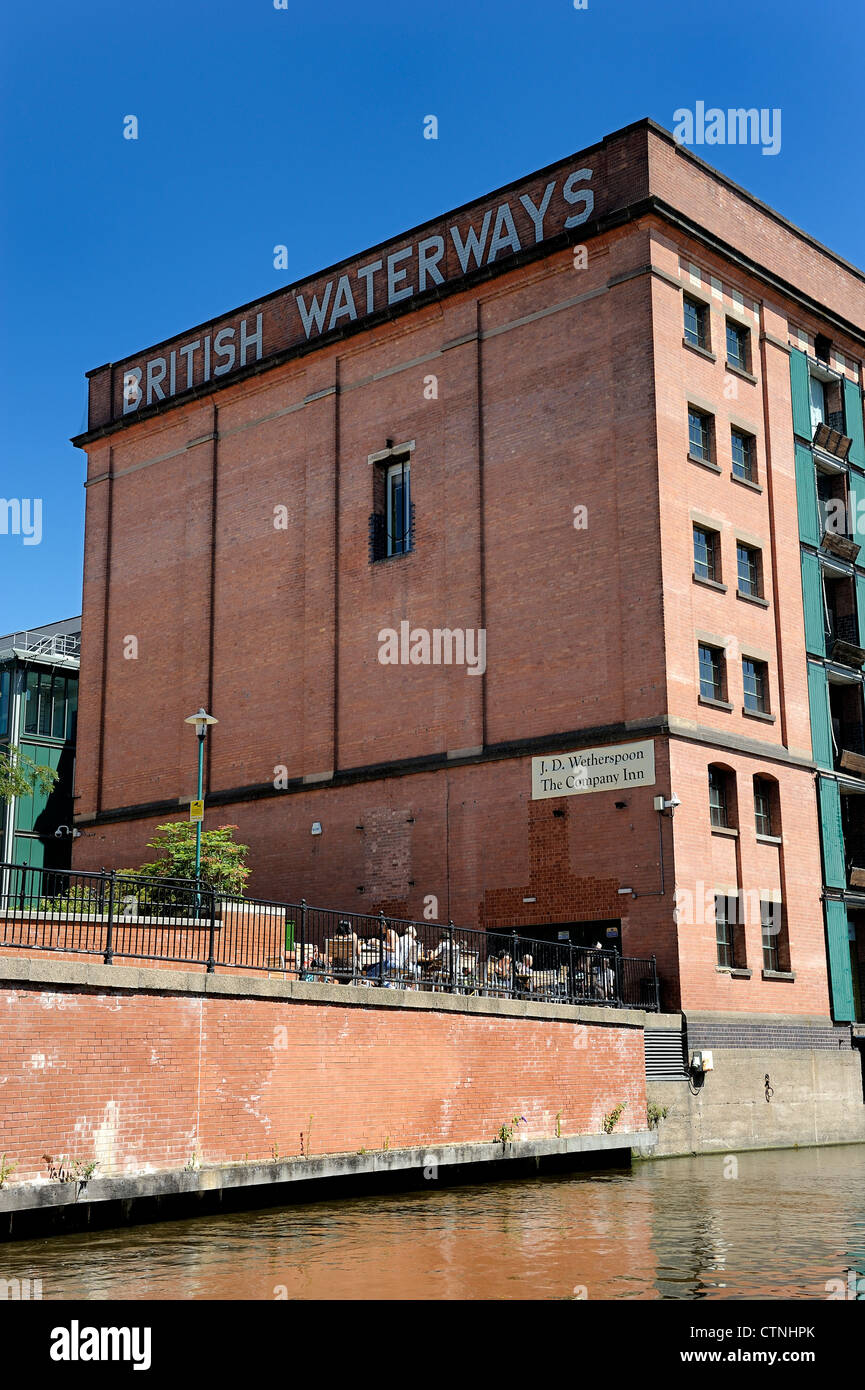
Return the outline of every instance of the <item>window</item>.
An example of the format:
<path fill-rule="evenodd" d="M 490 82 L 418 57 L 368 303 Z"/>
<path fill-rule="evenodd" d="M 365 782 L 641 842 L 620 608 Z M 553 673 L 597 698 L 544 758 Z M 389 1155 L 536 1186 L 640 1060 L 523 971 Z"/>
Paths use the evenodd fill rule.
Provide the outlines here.
<path fill-rule="evenodd" d="M 761 597 L 761 558 L 760 551 L 737 541 L 737 584 L 739 592 L 750 597 Z"/>
<path fill-rule="evenodd" d="M 750 373 L 750 334 L 748 329 L 729 319 L 726 322 L 726 352 L 728 365 L 732 366 L 742 371 Z"/>
<path fill-rule="evenodd" d="M 690 406 L 688 413 L 689 431 L 689 451 L 692 457 L 705 462 L 711 462 L 713 451 L 713 422 L 712 417 Z"/>
<path fill-rule="evenodd" d="M 753 437 L 736 428 L 732 428 L 731 433 L 732 463 L 732 470 L 734 477 L 750 482 L 756 482 L 755 453 L 755 441 Z"/>
<path fill-rule="evenodd" d="M 76 730 L 77 695 L 78 677 L 32 669 L 27 672 L 25 692 L 24 732 L 41 736 L 69 740 L 74 739 Z"/>
<path fill-rule="evenodd" d="M 725 769 L 711 765 L 708 770 L 709 803 L 710 811 L 710 824 L 715 827 L 730 828 L 730 811 L 728 793 L 728 776 Z"/>
<path fill-rule="evenodd" d="M 767 668 L 765 663 L 748 658 L 742 659 L 744 698 L 745 709 L 752 712 L 768 713 L 768 683 Z"/>
<path fill-rule="evenodd" d="M 778 972 L 780 968 L 779 953 L 779 945 L 782 923 L 782 904 L 778 902 L 761 900 L 760 906 L 763 964 L 763 969 L 767 971 Z"/>
<path fill-rule="evenodd" d="M 8 731 L 11 677 L 9 668 L 0 670 L 0 738 L 4 737 Z"/>
<path fill-rule="evenodd" d="M 405 461 L 391 465 L 387 470 L 386 489 L 387 519 L 387 555 L 402 554 L 410 548 L 410 476 L 409 463 Z"/>
<path fill-rule="evenodd" d="M 709 349 L 709 310 L 707 305 L 685 295 L 684 300 L 684 340 L 691 345 L 707 350 Z"/>
<path fill-rule="evenodd" d="M 720 582 L 720 559 L 719 534 L 713 530 L 694 524 L 693 529 L 694 553 L 694 575 L 701 579 Z"/>
<path fill-rule="evenodd" d="M 765 778 L 754 776 L 754 801 L 756 834 L 764 836 L 773 836 L 773 823 L 772 808 L 774 785 Z"/>
<path fill-rule="evenodd" d="M 724 678 L 723 655 L 722 650 L 701 643 L 698 650 L 699 660 L 700 694 L 702 698 L 720 701 L 724 699 Z"/>
<path fill-rule="evenodd" d="M 736 921 L 736 899 L 723 894 L 715 894 L 715 913 L 717 962 L 719 966 L 734 967 L 734 929 Z"/>
<path fill-rule="evenodd" d="M 369 557 L 371 562 L 407 553 L 413 549 L 413 511 L 410 488 L 410 465 L 408 456 L 395 460 L 389 454 L 384 462 L 377 462 L 373 474 L 374 509 L 369 519 Z"/>
<path fill-rule="evenodd" d="M 827 414 L 825 387 L 823 381 L 811 375 L 810 380 L 810 389 L 811 409 L 812 429 L 816 429 L 817 425 L 826 420 Z"/>

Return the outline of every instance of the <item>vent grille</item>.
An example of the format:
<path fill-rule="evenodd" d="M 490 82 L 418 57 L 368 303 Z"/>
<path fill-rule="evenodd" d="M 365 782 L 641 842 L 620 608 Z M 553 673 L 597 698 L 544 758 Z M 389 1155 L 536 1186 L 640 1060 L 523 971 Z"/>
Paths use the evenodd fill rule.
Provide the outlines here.
<path fill-rule="evenodd" d="M 688 1075 L 685 1065 L 684 1039 L 682 1031 L 645 1030 L 645 1069 L 647 1081 L 677 1081 L 686 1080 Z"/>

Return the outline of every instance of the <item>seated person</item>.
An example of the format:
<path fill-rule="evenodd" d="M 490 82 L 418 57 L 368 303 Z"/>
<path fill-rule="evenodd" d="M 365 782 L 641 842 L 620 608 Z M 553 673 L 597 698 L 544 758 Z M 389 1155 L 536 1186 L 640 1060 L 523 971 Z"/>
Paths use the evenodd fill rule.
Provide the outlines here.
<path fill-rule="evenodd" d="M 335 938 L 332 944 L 332 956 L 334 975 L 337 982 L 348 983 L 359 974 L 359 943 L 357 935 L 353 930 L 350 921 L 343 919 L 338 924 Z"/>

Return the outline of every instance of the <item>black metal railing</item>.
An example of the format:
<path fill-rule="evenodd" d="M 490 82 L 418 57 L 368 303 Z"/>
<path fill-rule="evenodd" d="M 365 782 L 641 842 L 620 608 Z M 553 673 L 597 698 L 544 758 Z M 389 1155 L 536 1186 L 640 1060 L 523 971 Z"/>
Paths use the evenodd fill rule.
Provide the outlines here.
<path fill-rule="evenodd" d="M 658 1010 L 659 990 L 655 958 L 622 957 L 615 951 L 536 939 L 516 929 L 497 928 L 486 931 L 373 915 L 225 895 L 202 881 L 154 878 L 117 871 L 52 870 L 0 863 L 0 946 L 99 955 L 108 965 L 117 959 L 150 960 L 207 967 L 285 972 L 302 981 L 451 993 Z"/>

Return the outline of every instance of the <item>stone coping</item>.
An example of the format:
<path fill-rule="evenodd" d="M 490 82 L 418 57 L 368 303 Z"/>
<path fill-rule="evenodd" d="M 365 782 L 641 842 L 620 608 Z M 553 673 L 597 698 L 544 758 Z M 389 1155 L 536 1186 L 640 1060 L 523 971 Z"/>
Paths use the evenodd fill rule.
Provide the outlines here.
<path fill-rule="evenodd" d="M 77 914 L 46 912 L 31 908 L 31 910 L 0 911 L 0 922 L 31 922 L 37 924 L 50 924 L 59 923 L 72 927 L 91 924 L 108 925 L 108 913 Z M 209 930 L 211 923 L 209 918 L 174 918 L 143 916 L 126 916 L 117 913 L 112 919 L 112 927 L 155 927 L 169 930 L 184 929 Z M 215 918 L 214 923 L 216 930 L 221 930 L 222 918 Z"/>
<path fill-rule="evenodd" d="M 658 1133 L 647 1129 L 629 1132 L 583 1134 L 558 1138 L 516 1139 L 504 1145 L 498 1141 L 433 1144 L 424 1147 L 317 1155 L 307 1158 L 203 1166 L 193 1169 L 175 1169 L 134 1176 L 93 1178 L 86 1181 L 21 1183 L 0 1190 L 0 1214 L 71 1205 L 121 1201 L 249 1187 L 438 1167 L 446 1167 L 584 1153 L 637 1149 L 645 1153 L 657 1147 Z"/>
<path fill-rule="evenodd" d="M 0 953 L 0 983 L 92 990 L 270 999 L 310 1004 L 336 1004 L 345 1007 L 429 1011 L 589 1024 L 600 1026 L 643 1029 L 647 1015 L 643 1010 L 595 1005 L 578 1005 L 522 999 L 516 1000 L 419 990 L 338 985 L 271 978 L 267 975 L 213 973 L 84 962 L 53 961 L 42 956 L 30 958 L 10 957 Z"/>

